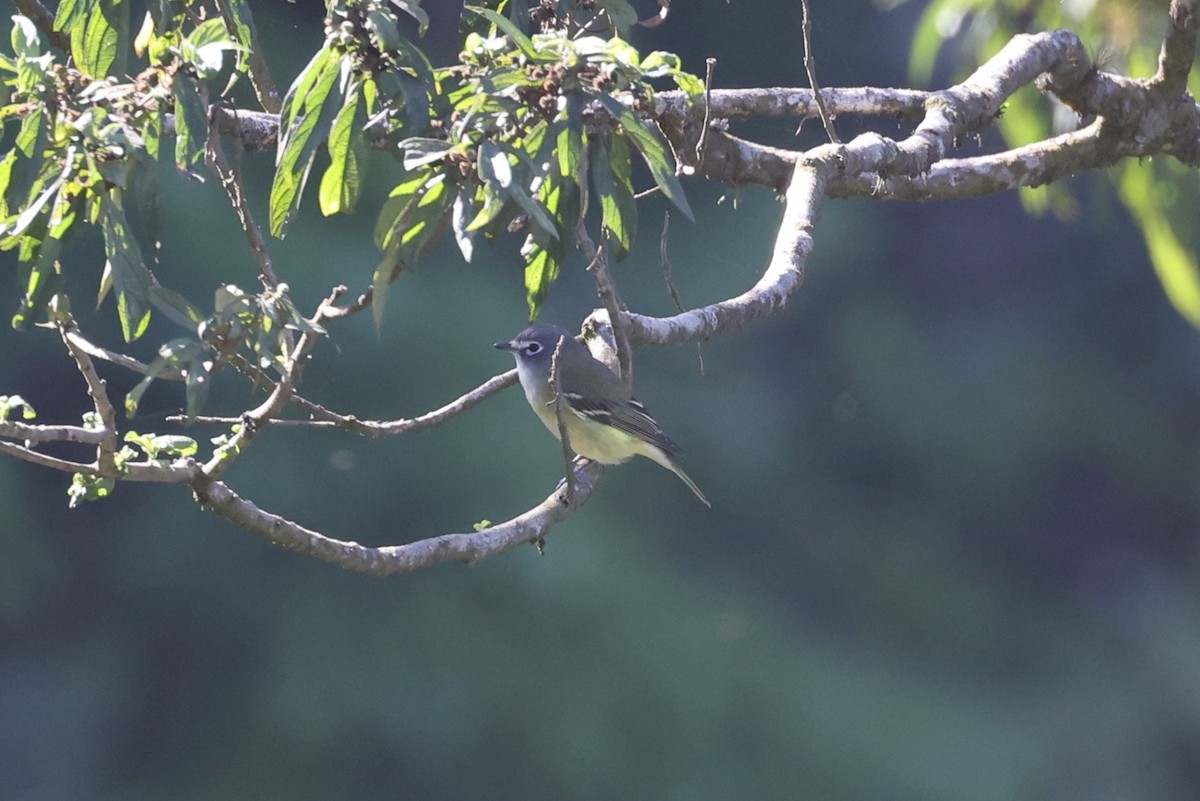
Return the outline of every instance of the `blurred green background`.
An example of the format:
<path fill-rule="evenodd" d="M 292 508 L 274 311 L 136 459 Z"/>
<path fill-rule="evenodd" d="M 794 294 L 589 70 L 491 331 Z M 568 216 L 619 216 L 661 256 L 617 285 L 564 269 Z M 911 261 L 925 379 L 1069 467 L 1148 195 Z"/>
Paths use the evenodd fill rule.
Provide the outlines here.
<path fill-rule="evenodd" d="M 644 460 L 608 471 L 589 504 L 550 536 L 544 557 L 528 546 L 468 569 L 457 565 L 380 581 L 282 551 L 197 508 L 182 488 L 122 485 L 110 500 L 68 511 L 65 475 L 0 459 L 0 799 L 434 798 L 543 799 L 1194 799 L 1200 782 L 1200 598 L 1196 544 L 1200 514 L 1200 337 L 1169 307 L 1127 214 L 1093 176 L 1072 180 L 1081 208 L 1075 220 L 1026 217 L 1014 194 L 954 204 L 827 203 L 805 285 L 782 316 L 703 345 L 704 376 L 694 347 L 636 353 L 638 393 L 687 451 L 686 468 L 715 503 L 710 513 L 674 477 Z M 508 518 L 543 498 L 561 475 L 561 451 L 513 390 L 438 429 L 376 443 L 327 432 L 266 431 L 227 478 L 257 504 L 340 538 L 387 545 Z M 521 328 L 526 308 L 515 247 L 485 250 L 468 266 L 449 242 L 393 287 L 381 337 L 367 315 L 335 325 L 307 372 L 304 395 L 335 409 L 378 420 L 413 415 L 444 403 L 512 364 L 489 345 Z M 718 86 L 802 85 L 798 3 L 677 7 L 664 27 L 639 33 L 639 47 L 675 49 L 695 72 L 716 56 Z M 676 282 L 689 306 L 715 301 L 751 286 L 768 259 L 781 206 L 764 190 L 730 192 L 692 180 L 687 186 L 698 223 L 672 217 L 669 250 Z M 256 270 L 217 183 L 174 180 L 166 167 L 160 278 L 202 304 L 226 280 L 253 287 Z M 816 53 L 825 85 L 903 85 L 917 3 L 886 14 L 861 1 L 814 5 Z M 310 203 L 272 254 L 304 310 L 337 283 L 364 286 L 376 265 L 368 214 L 324 221 Z M 24 395 L 47 422 L 72 422 L 89 407 L 80 379 L 52 333 L 1 328 L 0 393 Z M 254 5 L 277 76 L 286 83 L 321 38 L 318 3 Z M 616 270 L 627 303 L 643 313 L 671 313 L 657 254 L 663 204 L 651 199 L 641 215 L 642 246 Z M 574 327 L 597 301 L 580 263 L 552 290 L 544 318 Z M 86 307 L 103 264 L 96 237 L 67 254 L 74 305 Z M 162 432 L 184 401 L 179 386 L 149 392 L 134 428 Z M 454 3 L 438 8 L 428 46 L 443 64 L 453 52 Z M 210 409 L 235 413 L 253 401 L 244 386 L 222 373 Z M 264 213 L 271 158 L 245 156 L 248 188 Z M 794 124 L 751 123 L 741 133 L 795 146 Z M 110 346 L 121 341 L 110 308 L 83 325 Z M 382 155 L 369 209 L 395 173 Z M 103 370 L 116 394 L 133 386 L 130 375 Z M 136 355 L 174 333 L 157 322 Z M 862 123 L 848 118 L 838 124 L 848 139 Z M 820 141 L 810 120 L 799 144 Z"/>

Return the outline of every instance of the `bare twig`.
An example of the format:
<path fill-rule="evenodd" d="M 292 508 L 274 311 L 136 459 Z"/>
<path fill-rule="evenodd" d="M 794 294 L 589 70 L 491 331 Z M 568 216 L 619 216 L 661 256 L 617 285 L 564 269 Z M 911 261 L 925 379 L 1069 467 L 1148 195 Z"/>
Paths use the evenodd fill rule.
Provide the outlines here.
<path fill-rule="evenodd" d="M 99 474 L 99 467 L 93 463 L 80 463 L 54 457 L 43 454 L 26 447 L 0 440 L 0 453 L 44 467 L 73 473 L 77 472 L 92 475 Z"/>
<path fill-rule="evenodd" d="M 697 164 L 703 164 L 711 123 L 711 110 L 712 83 L 716 63 L 716 59 L 709 56 L 706 60 L 706 70 L 704 100 L 704 114 L 701 125 L 701 129 L 695 151 Z"/>
<path fill-rule="evenodd" d="M 193 484 L 194 489 L 215 480 L 240 456 L 261 430 L 271 419 L 275 418 L 292 397 L 298 378 L 298 367 L 323 335 L 321 327 L 327 309 L 333 306 L 344 291 L 344 287 L 338 287 L 319 306 L 311 321 L 311 328 L 300 336 L 299 340 L 291 350 L 283 370 L 284 376 L 275 386 L 266 399 L 257 407 L 244 413 L 240 419 L 240 425 L 227 444 L 216 452 L 201 468 L 202 478 Z"/>
<path fill-rule="evenodd" d="M 810 84 L 821 121 L 831 142 L 837 144 L 841 142 L 833 125 L 833 120 L 827 108 L 816 77 L 816 69 L 811 40 L 811 17 L 808 0 L 801 0 L 802 12 L 802 38 L 804 53 L 803 63 Z"/>
<path fill-rule="evenodd" d="M 315 418 L 308 420 L 282 419 L 275 418 L 268 421 L 271 426 L 290 428 L 339 429 L 374 439 L 398 435 L 425 428 L 437 426 L 474 407 L 492 395 L 517 383 L 517 374 L 515 369 L 493 377 L 483 384 L 442 407 L 417 417 L 386 421 L 361 420 L 351 415 L 342 415 L 292 394 L 292 402 L 297 404 Z M 242 422 L 240 417 L 226 417 L 196 416 L 190 422 L 228 425 Z M 189 422 L 186 416 L 179 415 L 167 417 L 168 422 Z"/>
<path fill-rule="evenodd" d="M 251 43 L 247 60 L 247 70 L 257 98 L 264 109 L 276 115 L 280 112 L 282 101 L 278 88 L 271 75 L 262 51 L 248 3 L 241 6 L 245 17 L 241 22 L 248 27 Z M 229 33 L 238 39 L 238 20 L 227 0 L 215 0 Z"/>
<path fill-rule="evenodd" d="M 115 471 L 114 455 L 116 451 L 118 431 L 115 411 L 109 399 L 105 383 L 97 374 L 93 363 L 86 349 L 80 346 L 81 337 L 74 321 L 68 318 L 67 322 L 59 325 L 59 333 L 87 386 L 89 395 L 92 399 L 94 409 L 100 421 L 105 437 L 97 444 L 97 464 L 102 473 L 109 475 Z"/>
<path fill-rule="evenodd" d="M 274 270 L 272 260 L 264 239 L 247 201 L 239 172 L 231 163 L 222 147 L 220 131 L 216 125 L 210 125 L 209 134 L 206 146 L 207 161 L 219 179 L 234 208 L 251 250 L 258 263 L 261 279 L 266 287 L 273 288 L 279 286 L 279 280 Z M 233 119 L 237 120 L 236 112 Z"/>
<path fill-rule="evenodd" d="M 588 233 L 582 218 L 576 228 L 576 244 L 588 262 L 587 271 L 591 274 L 596 285 L 598 294 L 605 309 L 609 311 L 610 319 L 620 321 L 620 313 L 624 308 L 609 266 L 607 251 L 603 243 L 597 248 Z M 627 387 L 632 387 L 633 376 L 632 355 L 628 335 L 619 321 L 613 328 L 616 354 L 620 377 Z"/>
<path fill-rule="evenodd" d="M 551 363 L 551 374 L 550 379 L 554 394 L 553 402 L 559 436 L 563 451 L 565 470 L 566 494 L 565 503 L 570 504 L 574 503 L 575 493 L 575 479 L 573 466 L 574 452 L 571 446 L 567 422 L 561 379 L 560 362 L 564 339 L 560 338 L 556 344 Z"/>
<path fill-rule="evenodd" d="M 1196 0 L 1172 0 L 1168 12 L 1168 25 L 1160 53 L 1157 72 L 1150 80 L 1149 86 L 1167 96 L 1179 95 L 1186 90 L 1187 78 L 1195 58 L 1197 39 Z"/>
<path fill-rule="evenodd" d="M 660 237 L 660 262 L 667 288 L 678 313 L 682 313 L 685 309 L 681 296 L 674 283 L 672 273 L 672 266 L 668 255 L 669 227 L 670 216 L 669 211 L 664 211 L 664 219 L 662 231 Z M 704 360 L 701 342 L 697 341 L 696 346 L 699 370 L 701 375 L 705 374 Z"/>

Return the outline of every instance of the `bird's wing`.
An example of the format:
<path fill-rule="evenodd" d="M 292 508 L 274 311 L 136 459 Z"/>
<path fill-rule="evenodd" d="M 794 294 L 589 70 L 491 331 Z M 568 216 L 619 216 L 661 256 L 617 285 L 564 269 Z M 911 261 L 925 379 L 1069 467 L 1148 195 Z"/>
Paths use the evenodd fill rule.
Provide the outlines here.
<path fill-rule="evenodd" d="M 657 423 L 647 412 L 642 404 L 633 397 L 624 402 L 610 401 L 600 401 L 582 398 L 577 394 L 566 392 L 562 395 L 572 410 L 584 417 L 613 427 L 656 445 L 673 458 L 679 455 L 680 449 L 662 430 Z"/>

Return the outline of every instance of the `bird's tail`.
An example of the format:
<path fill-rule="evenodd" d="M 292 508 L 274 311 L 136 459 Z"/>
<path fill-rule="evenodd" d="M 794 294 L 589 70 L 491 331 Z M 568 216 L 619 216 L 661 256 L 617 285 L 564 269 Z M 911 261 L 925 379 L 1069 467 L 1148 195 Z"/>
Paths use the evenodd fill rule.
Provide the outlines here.
<path fill-rule="evenodd" d="M 673 458 L 663 465 L 673 472 L 687 485 L 700 501 L 704 503 L 707 507 L 711 508 L 712 504 L 696 484 L 679 465 Z"/>

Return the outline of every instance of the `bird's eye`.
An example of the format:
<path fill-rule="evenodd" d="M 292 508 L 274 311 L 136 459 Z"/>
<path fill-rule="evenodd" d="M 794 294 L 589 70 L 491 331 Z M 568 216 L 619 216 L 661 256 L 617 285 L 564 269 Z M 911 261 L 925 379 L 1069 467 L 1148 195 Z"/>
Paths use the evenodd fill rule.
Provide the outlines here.
<path fill-rule="evenodd" d="M 543 350 L 542 345 L 536 342 L 532 342 L 525 346 L 524 352 L 528 356 L 535 355 Z"/>

